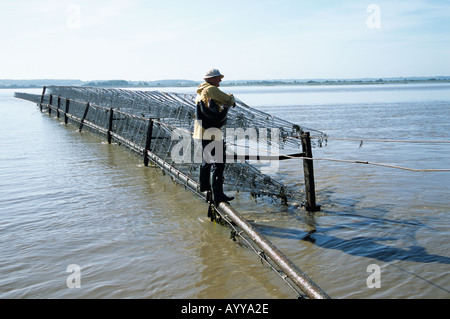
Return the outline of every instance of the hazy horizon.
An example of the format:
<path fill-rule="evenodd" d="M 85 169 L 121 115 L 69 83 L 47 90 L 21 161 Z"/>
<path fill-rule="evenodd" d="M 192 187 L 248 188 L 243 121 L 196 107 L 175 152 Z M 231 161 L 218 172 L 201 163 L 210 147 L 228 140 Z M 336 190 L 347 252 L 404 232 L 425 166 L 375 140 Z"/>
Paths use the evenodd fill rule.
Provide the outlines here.
<path fill-rule="evenodd" d="M 375 80 L 380 79 L 385 80 L 418 79 L 423 79 L 423 80 L 435 78 L 441 79 L 450 80 L 450 75 L 419 76 L 407 76 L 385 77 L 371 77 L 349 78 L 272 78 L 250 79 L 242 79 L 228 80 L 224 79 L 223 82 L 237 82 L 248 81 L 252 82 L 263 81 L 333 81 L 342 81 L 365 80 Z M 142 79 L 138 80 L 130 79 L 102 79 L 84 80 L 80 79 L 60 78 L 21 78 L 19 79 L 0 79 L 0 84 L 2 80 L 3 81 L 9 81 L 16 82 L 25 81 L 23 82 L 30 81 L 77 81 L 86 83 L 87 82 L 119 81 L 138 82 L 147 82 L 170 81 L 181 81 L 200 82 L 204 80 L 200 79 L 174 78 L 169 78 L 153 80 L 148 80 Z"/>
<path fill-rule="evenodd" d="M 450 73 L 448 58 L 450 54 L 450 5 L 449 1 L 427 0 L 398 1 L 386 0 L 365 1 L 345 0 L 292 1 L 286 0 L 228 1 L 226 6 L 219 2 L 185 1 L 104 0 L 90 1 L 46 0 L 40 1 L 21 0 L 17 1 L 2 1 L 0 5 L 0 31 L 3 49 L 0 54 L 0 77 L 7 79 L 80 79 L 87 81 L 102 79 L 122 79 L 130 81 L 153 81 L 163 79 L 184 79 L 201 80 L 207 69 L 218 68 L 225 76 L 225 80 L 252 79 L 325 79 L 381 78 L 423 76 L 430 77 Z"/>

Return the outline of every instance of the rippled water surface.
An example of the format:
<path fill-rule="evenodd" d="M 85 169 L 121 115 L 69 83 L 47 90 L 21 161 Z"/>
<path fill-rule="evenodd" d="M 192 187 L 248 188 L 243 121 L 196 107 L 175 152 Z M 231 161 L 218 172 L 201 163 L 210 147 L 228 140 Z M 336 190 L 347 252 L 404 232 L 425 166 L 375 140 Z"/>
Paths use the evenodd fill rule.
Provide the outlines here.
<path fill-rule="evenodd" d="M 276 274 L 261 263 L 252 251 L 230 240 L 230 230 L 210 222 L 207 216 L 207 206 L 194 194 L 177 185 L 155 168 L 143 167 L 141 157 L 115 144 L 109 146 L 103 138 L 86 131 L 79 133 L 76 126 L 66 124 L 40 111 L 34 103 L 13 99 L 14 90 L 0 90 L 1 139 L 0 144 L 0 298 L 296 298 L 293 293 Z M 294 205 L 284 208 L 261 198 L 256 204 L 247 194 L 237 194 L 233 206 L 248 219 L 299 267 L 333 298 L 450 298 L 449 210 L 450 172 L 420 172 L 360 164 L 330 161 L 324 159 L 360 160 L 418 169 L 450 169 L 449 143 L 394 143 L 361 141 L 356 139 L 377 139 L 405 141 L 450 141 L 450 84 L 408 85 L 265 87 L 224 87 L 223 91 L 232 92 L 245 103 L 304 126 L 325 131 L 330 137 L 326 146 L 314 148 L 317 201 L 323 208 L 313 215 Z M 302 163 L 298 159 L 281 162 L 274 175 L 289 184 L 301 185 L 303 181 Z M 69 289 L 67 267 L 73 263 L 81 267 L 81 288 Z M 380 288 L 368 288 L 368 266 L 376 264 L 380 270 Z M 193 92 L 194 88 L 170 88 L 166 91 Z M 309 240 L 303 240 L 310 230 L 315 230 Z M 41 90 L 20 90 L 39 94 Z M 357 140 L 336 140 L 332 138 L 353 138 Z"/>

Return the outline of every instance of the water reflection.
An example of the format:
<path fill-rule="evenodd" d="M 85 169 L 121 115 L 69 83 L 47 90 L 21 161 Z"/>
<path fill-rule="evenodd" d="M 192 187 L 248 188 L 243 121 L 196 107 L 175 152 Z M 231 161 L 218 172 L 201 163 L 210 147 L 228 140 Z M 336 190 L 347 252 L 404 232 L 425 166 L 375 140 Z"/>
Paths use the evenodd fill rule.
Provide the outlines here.
<path fill-rule="evenodd" d="M 427 253 L 426 249 L 417 243 L 404 248 L 392 246 L 398 241 L 401 246 L 404 242 L 415 243 L 414 235 L 417 231 L 427 228 L 432 231 L 438 231 L 417 220 L 412 219 L 406 220 L 395 220 L 375 216 L 383 212 L 390 212 L 390 208 L 383 208 L 379 206 L 374 208 L 365 208 L 363 212 L 369 214 L 368 216 L 362 215 L 355 212 L 329 211 L 325 210 L 318 214 L 322 217 L 316 218 L 316 213 L 303 211 L 292 216 L 304 223 L 305 229 L 280 227 L 258 223 L 253 223 L 264 235 L 275 237 L 308 242 L 325 249 L 338 250 L 350 255 L 370 258 L 384 262 L 401 261 L 411 261 L 423 263 L 435 263 L 450 264 L 450 257 Z M 330 226 L 322 226 L 317 220 L 324 216 L 332 216 L 334 221 L 338 219 L 342 221 Z M 367 232 L 374 235 L 381 234 L 380 236 L 360 236 L 360 232 Z M 343 237 L 356 232 L 358 236 Z M 349 219 L 354 222 L 345 222 L 345 219 Z M 387 232 L 390 236 L 384 236 Z"/>

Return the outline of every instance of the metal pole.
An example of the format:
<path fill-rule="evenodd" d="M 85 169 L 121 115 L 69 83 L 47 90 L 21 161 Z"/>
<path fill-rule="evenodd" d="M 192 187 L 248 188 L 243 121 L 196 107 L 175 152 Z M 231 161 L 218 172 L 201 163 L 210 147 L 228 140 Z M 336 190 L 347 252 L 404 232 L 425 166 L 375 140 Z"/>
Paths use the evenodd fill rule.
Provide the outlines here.
<path fill-rule="evenodd" d="M 306 195 L 306 200 L 305 209 L 312 212 L 316 211 L 320 211 L 320 205 L 316 205 L 315 188 L 313 160 L 308 159 L 303 159 L 303 164 L 304 176 Z M 312 158 L 312 151 L 310 134 L 309 132 L 305 132 L 301 134 L 301 140 L 302 148 L 306 158 Z"/>
<path fill-rule="evenodd" d="M 51 112 L 53 99 L 53 95 L 51 93 L 49 96 L 48 113 L 50 116 Z"/>
<path fill-rule="evenodd" d="M 144 150 L 144 165 L 147 166 L 148 166 L 149 162 L 148 154 L 147 154 L 150 149 L 152 136 L 153 128 L 153 123 L 154 123 L 152 118 L 149 119 L 149 120 L 147 132 L 145 149 Z"/>
<path fill-rule="evenodd" d="M 113 129 L 113 108 L 110 108 L 109 111 L 110 114 L 109 115 L 108 127 L 107 136 L 108 143 L 111 144 L 112 140 L 112 136 L 111 133 Z"/>
<path fill-rule="evenodd" d="M 285 257 L 283 253 L 279 250 L 261 234 L 257 232 L 255 228 L 248 222 L 235 210 L 227 203 L 223 202 L 216 208 L 221 211 L 222 211 L 224 215 L 232 221 L 251 238 L 266 255 L 279 267 L 280 267 L 287 276 L 309 297 L 313 299 L 329 299 L 330 297 L 319 287 L 305 274 L 299 269 L 289 260 Z"/>
<path fill-rule="evenodd" d="M 47 87 L 45 86 L 44 85 L 43 89 L 39 105 L 40 109 L 41 113 L 42 111 L 42 106 L 46 90 Z"/>
<path fill-rule="evenodd" d="M 60 107 L 61 101 L 61 97 L 59 94 L 57 101 L 57 117 L 59 120 L 60 116 Z"/>
<path fill-rule="evenodd" d="M 87 116 L 87 114 L 89 110 L 90 103 L 87 103 L 86 106 L 83 116 L 80 122 L 79 131 L 80 132 L 82 131 L 83 125 L 85 120 Z"/>
<path fill-rule="evenodd" d="M 163 170 L 167 172 L 187 187 L 192 191 L 200 195 L 202 195 L 197 191 L 199 188 L 199 184 L 194 180 L 171 165 L 155 154 L 150 151 L 147 151 L 147 157 L 151 160 Z"/>
<path fill-rule="evenodd" d="M 65 109 L 64 118 L 64 123 L 67 124 L 68 122 L 68 116 L 70 101 L 69 99 L 66 99 Z"/>

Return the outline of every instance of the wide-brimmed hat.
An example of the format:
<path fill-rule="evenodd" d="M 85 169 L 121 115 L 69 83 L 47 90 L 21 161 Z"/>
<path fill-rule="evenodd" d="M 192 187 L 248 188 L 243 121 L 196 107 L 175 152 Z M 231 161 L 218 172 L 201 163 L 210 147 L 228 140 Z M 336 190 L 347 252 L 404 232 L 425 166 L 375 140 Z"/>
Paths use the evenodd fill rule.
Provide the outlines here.
<path fill-rule="evenodd" d="M 217 76 L 221 76 L 223 79 L 224 75 L 222 75 L 218 69 L 211 69 L 205 74 L 204 79 L 212 78 Z"/>

